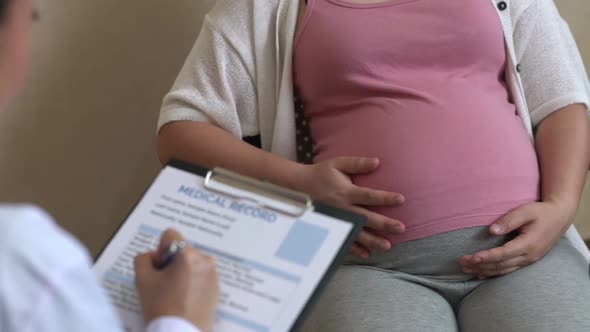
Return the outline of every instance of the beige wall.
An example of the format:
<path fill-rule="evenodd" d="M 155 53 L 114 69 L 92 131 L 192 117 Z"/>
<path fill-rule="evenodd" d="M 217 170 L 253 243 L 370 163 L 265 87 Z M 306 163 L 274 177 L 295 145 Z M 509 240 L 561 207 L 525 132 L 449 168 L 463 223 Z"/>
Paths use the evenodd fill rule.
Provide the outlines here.
<path fill-rule="evenodd" d="M 108 238 L 158 170 L 158 166 L 153 147 L 154 130 L 161 98 L 173 81 L 195 38 L 204 13 L 213 1 L 195 0 L 127 0 L 77 1 L 55 0 L 39 0 L 42 8 L 42 21 L 36 28 L 34 47 L 35 58 L 28 88 L 16 104 L 0 116 L 0 201 L 31 201 L 46 208 L 68 229 L 80 238 L 95 253 Z M 590 64 L 590 4 L 585 0 L 561 0 L 564 15 L 569 19 L 586 59 Z M 579 225 L 590 237 L 590 225 L 585 220 L 590 220 L 590 203 L 584 203 Z"/>

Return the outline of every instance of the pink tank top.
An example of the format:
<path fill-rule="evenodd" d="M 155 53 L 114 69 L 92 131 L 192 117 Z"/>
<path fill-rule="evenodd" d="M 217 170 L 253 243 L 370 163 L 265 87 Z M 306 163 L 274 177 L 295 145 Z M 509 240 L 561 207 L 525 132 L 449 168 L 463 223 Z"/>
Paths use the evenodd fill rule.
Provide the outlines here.
<path fill-rule="evenodd" d="M 444 1 L 436 0 L 391 0 L 379 3 L 359 4 L 341 0 L 309 0 L 303 24 L 295 40 L 294 71 L 296 88 L 305 106 L 305 112 L 315 144 L 315 162 L 341 156 L 379 157 L 381 161 L 381 167 L 372 174 L 353 177 L 354 183 L 361 186 L 402 193 L 407 198 L 404 206 L 370 208 L 375 211 L 401 221 L 406 225 L 406 233 L 389 237 L 394 244 L 463 228 L 489 225 L 514 208 L 538 199 L 539 173 L 535 150 L 510 100 L 504 79 L 506 56 L 502 28 L 494 7 L 489 0 Z"/>

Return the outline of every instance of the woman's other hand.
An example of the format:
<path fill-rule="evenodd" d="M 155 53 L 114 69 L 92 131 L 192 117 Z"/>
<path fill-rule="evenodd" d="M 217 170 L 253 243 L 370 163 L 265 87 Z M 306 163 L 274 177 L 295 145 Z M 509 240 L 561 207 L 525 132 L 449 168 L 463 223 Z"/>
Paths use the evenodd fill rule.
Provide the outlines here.
<path fill-rule="evenodd" d="M 528 265 L 535 263 L 548 253 L 562 236 L 569 226 L 576 210 L 569 205 L 556 202 L 537 202 L 527 204 L 515 209 L 490 226 L 490 234 L 500 236 L 515 231 L 519 234 L 513 239 L 502 246 L 470 255 L 463 256 L 460 260 L 464 272 L 476 275 L 482 278 L 486 278 L 508 274 Z"/>
<path fill-rule="evenodd" d="M 376 170 L 379 165 L 379 160 L 374 158 L 346 157 L 340 157 L 321 162 L 316 164 L 304 166 L 298 175 L 295 189 L 309 194 L 315 199 L 368 217 L 366 226 L 357 239 L 351 250 L 351 254 L 358 257 L 367 258 L 372 250 L 390 250 L 391 242 L 375 233 L 387 233 L 396 234 L 404 231 L 404 226 L 401 222 L 370 211 L 360 206 L 396 206 L 404 203 L 404 198 L 401 194 L 370 189 L 354 185 L 350 176 L 357 174 L 367 174 Z"/>
<path fill-rule="evenodd" d="M 168 247 L 173 240 L 183 241 L 182 235 L 172 230 L 167 230 L 162 236 L 158 251 L 139 255 L 135 258 L 136 287 L 137 287 L 144 317 L 146 323 L 163 316 L 174 316 L 183 318 L 192 323 L 202 331 L 211 331 L 215 320 L 215 312 L 219 297 L 219 288 L 216 264 L 213 258 L 202 254 L 190 246 L 185 247 L 166 268 L 159 270 L 155 268 L 158 258 Z"/>

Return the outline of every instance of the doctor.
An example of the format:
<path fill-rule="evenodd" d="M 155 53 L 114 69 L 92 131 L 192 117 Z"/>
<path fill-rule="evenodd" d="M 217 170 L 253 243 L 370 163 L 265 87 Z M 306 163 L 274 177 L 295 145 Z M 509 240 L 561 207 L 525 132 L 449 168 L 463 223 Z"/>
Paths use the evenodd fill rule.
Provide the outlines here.
<path fill-rule="evenodd" d="M 76 239 L 59 228 L 46 213 L 33 206 L 0 205 L 0 332 L 54 331 L 58 332 L 71 331 L 100 332 L 123 331 L 114 311 L 92 272 L 90 256 Z M 157 252 L 137 256 L 135 263 L 138 289 L 148 332 L 164 331 L 169 332 L 182 332 L 209 331 L 214 323 L 214 313 L 218 297 L 217 275 L 214 261 L 188 246 L 166 269 L 159 271 L 153 267 L 159 257 Z M 0 109 L 4 108 L 22 87 L 29 62 L 30 51 L 29 46 L 31 25 L 37 15 L 33 0 L 0 0 Z M 160 251 L 174 240 L 182 241 L 182 237 L 174 231 L 166 231 L 161 240 Z"/>

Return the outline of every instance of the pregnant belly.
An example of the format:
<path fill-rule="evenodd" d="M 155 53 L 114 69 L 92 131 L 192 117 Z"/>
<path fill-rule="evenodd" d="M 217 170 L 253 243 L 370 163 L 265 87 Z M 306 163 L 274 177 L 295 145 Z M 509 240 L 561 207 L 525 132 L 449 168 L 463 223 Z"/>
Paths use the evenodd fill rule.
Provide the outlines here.
<path fill-rule="evenodd" d="M 402 193 L 407 200 L 401 207 L 369 207 L 374 211 L 401 221 L 406 225 L 406 232 L 402 235 L 388 237 L 395 243 L 402 242 L 462 228 L 489 225 L 506 213 L 522 204 L 538 200 L 539 176 L 535 150 L 518 116 L 511 109 L 464 107 L 458 110 L 444 111 L 445 107 L 425 107 L 417 102 L 414 108 L 408 103 L 406 108 L 392 108 L 385 102 L 381 104 L 373 103 L 311 117 L 311 129 L 316 145 L 316 162 L 340 156 L 378 157 L 381 162 L 379 169 L 369 174 L 353 176 L 353 182 L 359 186 Z"/>

